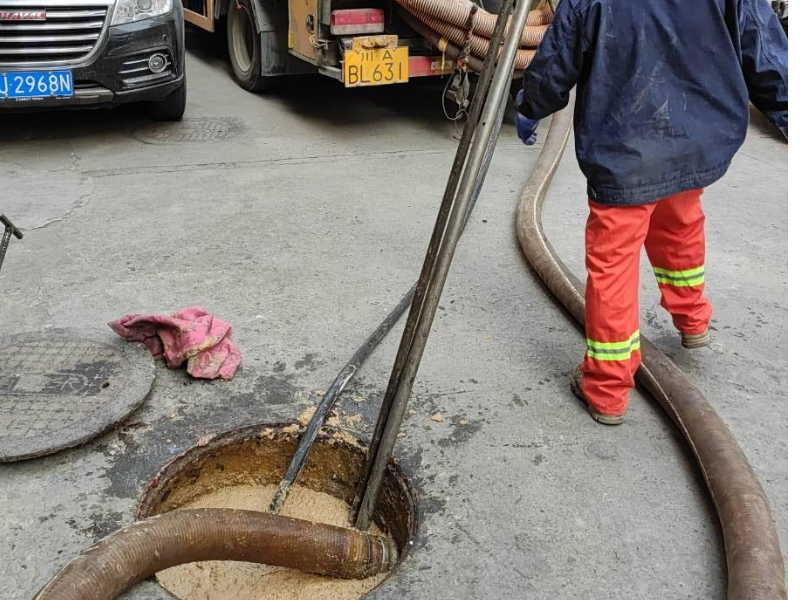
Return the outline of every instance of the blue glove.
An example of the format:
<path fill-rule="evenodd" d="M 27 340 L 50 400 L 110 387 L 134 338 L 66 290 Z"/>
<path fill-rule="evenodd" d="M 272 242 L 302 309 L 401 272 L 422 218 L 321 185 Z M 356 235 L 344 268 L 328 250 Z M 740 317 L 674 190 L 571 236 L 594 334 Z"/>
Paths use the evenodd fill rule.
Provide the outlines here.
<path fill-rule="evenodd" d="M 540 121 L 526 117 L 517 110 L 515 118 L 516 127 L 518 136 L 525 145 L 534 145 L 537 139 L 536 130 Z M 516 97 L 515 104 L 517 108 L 521 105 L 524 100 L 524 90 L 520 89 Z"/>

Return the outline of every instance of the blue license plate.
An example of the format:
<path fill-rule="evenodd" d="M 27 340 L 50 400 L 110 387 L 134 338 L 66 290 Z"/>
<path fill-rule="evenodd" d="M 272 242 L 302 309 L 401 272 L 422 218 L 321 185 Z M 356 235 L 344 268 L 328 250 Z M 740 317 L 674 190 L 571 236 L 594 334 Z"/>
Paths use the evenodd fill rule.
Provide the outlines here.
<path fill-rule="evenodd" d="M 68 70 L 54 71 L 0 72 L 0 100 L 13 99 L 55 97 L 71 97 L 74 93 L 74 88 L 72 72 Z"/>

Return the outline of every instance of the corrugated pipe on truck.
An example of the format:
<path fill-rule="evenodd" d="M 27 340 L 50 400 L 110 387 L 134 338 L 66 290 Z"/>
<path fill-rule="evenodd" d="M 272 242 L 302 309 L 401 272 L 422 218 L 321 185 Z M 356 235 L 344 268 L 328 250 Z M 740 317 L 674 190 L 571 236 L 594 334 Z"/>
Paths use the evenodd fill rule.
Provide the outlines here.
<path fill-rule="evenodd" d="M 425 24 L 409 12 L 402 8 L 398 8 L 398 13 L 405 22 L 421 36 L 451 59 L 456 60 L 460 58 L 462 54 L 462 48 L 456 44 L 452 43 L 435 30 Z M 472 71 L 479 72 L 483 69 L 483 61 L 475 55 L 470 55 L 467 59 L 468 66 Z"/>
<path fill-rule="evenodd" d="M 417 18 L 450 42 L 462 48 L 466 42 L 467 38 L 467 33 L 463 30 L 442 21 L 438 21 L 426 15 L 410 12 Z M 489 40 L 476 36 L 472 36 L 469 41 L 470 45 L 470 51 L 482 58 L 486 58 L 486 54 L 489 50 Z M 514 61 L 514 71 L 526 68 L 536 54 L 536 50 L 528 50 L 520 48 Z"/>
<path fill-rule="evenodd" d="M 411 11 L 429 15 L 435 19 L 449 23 L 463 29 L 467 29 L 470 18 L 470 13 L 474 10 L 475 4 L 469 0 L 395 0 Z M 526 46 L 530 45 L 526 39 L 530 31 L 537 31 L 542 25 L 546 25 L 552 22 L 553 16 L 552 10 L 548 6 L 541 9 L 532 10 L 528 17 L 525 31 L 521 45 Z M 497 16 L 479 7 L 473 20 L 473 29 L 475 34 L 487 39 L 491 37 L 496 23 Z"/>
<path fill-rule="evenodd" d="M 439 30 L 424 22 L 420 18 L 401 7 L 397 13 L 420 35 L 450 58 L 455 60 L 462 57 L 463 44 L 466 36 L 465 32 L 442 22 Z M 482 69 L 483 63 L 490 41 L 473 37 L 471 41 L 472 50 L 468 59 L 468 66 L 473 71 L 478 72 Z M 517 72 L 524 69 L 536 54 L 534 50 L 518 50 L 514 68 Z M 486 43 L 476 44 L 476 39 Z M 453 37 L 462 41 L 458 43 Z"/>
<path fill-rule="evenodd" d="M 397 552 L 394 543 L 385 538 L 338 527 L 259 512 L 228 509 L 188 509 L 173 511 L 134 523 L 112 534 L 86 550 L 70 562 L 35 596 L 34 600 L 112 600 L 136 583 L 166 568 L 190 562 L 212 560 L 233 560 L 287 567 L 325 576 L 362 579 L 391 569 L 397 561 Z"/>
<path fill-rule="evenodd" d="M 705 480 L 721 523 L 726 555 L 728 579 L 727 600 L 783 600 L 787 596 L 784 562 L 766 496 L 742 450 L 726 425 L 700 391 L 672 361 L 651 342 L 642 337 L 643 363 L 637 374 L 637 382 L 657 400 L 687 441 Z M 544 284 L 582 327 L 584 318 L 584 299 L 583 286 L 562 262 L 545 236 L 542 225 L 543 206 L 549 186 L 568 141 L 572 124 L 573 96 L 568 107 L 554 116 L 534 169 L 520 196 L 516 217 L 517 237 L 525 256 Z"/>
<path fill-rule="evenodd" d="M 404 8 L 442 33 L 445 27 L 449 31 L 458 31 L 462 40 L 466 39 L 469 28 L 469 21 L 462 23 L 456 23 L 449 19 L 439 17 L 440 11 L 431 11 L 421 7 L 422 3 L 427 6 L 432 4 L 432 0 L 427 0 L 423 3 L 415 0 L 395 0 Z M 527 26 L 524 31 L 519 46 L 521 48 L 535 48 L 539 46 L 553 17 L 548 17 L 541 25 Z M 477 26 L 482 9 L 478 9 L 470 36 L 474 44 L 481 44 L 488 49 L 489 37 L 481 33 Z M 463 42 L 449 35 L 448 36 L 454 43 L 463 44 Z M 483 55 L 485 56 L 485 49 Z"/>

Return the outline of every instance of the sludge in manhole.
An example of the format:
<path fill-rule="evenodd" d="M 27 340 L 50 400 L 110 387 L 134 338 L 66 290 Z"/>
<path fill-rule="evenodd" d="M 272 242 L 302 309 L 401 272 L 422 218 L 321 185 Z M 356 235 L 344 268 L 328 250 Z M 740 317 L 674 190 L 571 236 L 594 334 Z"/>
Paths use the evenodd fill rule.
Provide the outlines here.
<path fill-rule="evenodd" d="M 133 136 L 142 142 L 151 144 L 190 143 L 212 142 L 225 140 L 240 134 L 243 129 L 243 124 L 240 119 L 232 117 L 207 117 L 203 118 L 186 118 L 179 122 L 170 123 L 158 122 L 151 123 L 135 131 Z"/>
<path fill-rule="evenodd" d="M 151 388 L 155 373 L 152 357 L 146 349 L 115 337 L 98 335 L 90 337 L 78 331 L 55 329 L 40 333 L 26 333 L 0 339 L 0 462 L 11 462 L 45 455 L 80 444 L 102 433 L 131 414 L 144 400 Z"/>
<path fill-rule="evenodd" d="M 296 448 L 300 433 L 297 425 L 255 425 L 217 435 L 190 449 L 167 464 L 153 479 L 140 503 L 138 518 L 142 519 L 180 508 L 232 508 L 266 511 L 277 483 L 281 479 Z M 385 573 L 363 580 L 345 580 L 322 577 L 282 568 L 234 561 L 207 561 L 174 567 L 156 574 L 158 582 L 174 596 L 182 600 L 283 600 L 302 598 L 306 600 L 356 600 L 380 584 L 390 573 Z M 281 515 L 349 527 L 348 517 L 364 466 L 367 447 L 354 437 L 336 430 L 324 429 L 311 452 L 308 463 L 290 492 Z M 372 532 L 388 535 L 396 542 L 402 562 L 416 534 L 417 516 L 414 495 L 409 482 L 395 463 L 391 463 L 376 509 Z"/>

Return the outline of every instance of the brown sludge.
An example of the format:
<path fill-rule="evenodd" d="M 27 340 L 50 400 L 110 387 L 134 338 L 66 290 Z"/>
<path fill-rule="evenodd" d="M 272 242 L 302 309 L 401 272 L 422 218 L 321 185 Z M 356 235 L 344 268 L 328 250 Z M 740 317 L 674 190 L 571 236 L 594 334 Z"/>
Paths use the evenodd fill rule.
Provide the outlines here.
<path fill-rule="evenodd" d="M 227 561 L 208 561 L 177 566 L 160 572 L 156 577 L 160 584 L 181 600 L 356 600 L 378 585 L 388 575 L 384 573 L 362 580 L 343 580 L 308 574 L 293 570 L 250 563 Z M 281 515 L 349 528 L 349 506 L 338 498 L 296 485 L 292 489 L 281 511 Z M 239 486 L 221 489 L 200 497 L 188 504 L 183 508 L 231 508 L 263 511 L 270 501 L 277 486 Z M 374 524 L 369 533 L 381 534 Z"/>

